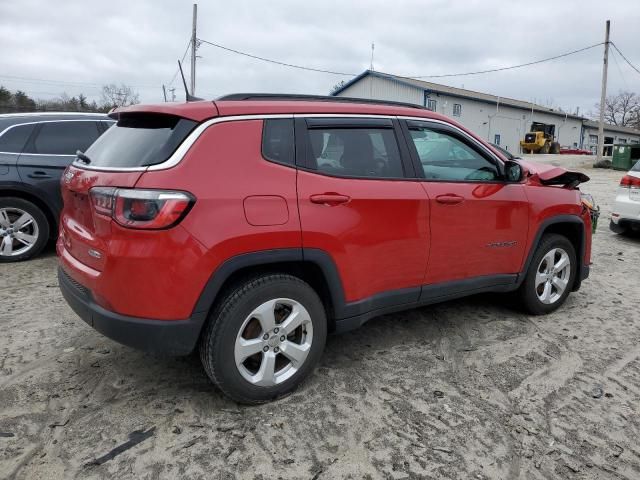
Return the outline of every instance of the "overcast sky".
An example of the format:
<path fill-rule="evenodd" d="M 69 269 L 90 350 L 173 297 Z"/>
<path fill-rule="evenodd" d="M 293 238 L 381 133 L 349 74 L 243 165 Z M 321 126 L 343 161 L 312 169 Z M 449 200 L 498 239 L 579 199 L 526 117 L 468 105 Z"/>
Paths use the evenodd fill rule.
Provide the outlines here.
<path fill-rule="evenodd" d="M 432 0 L 302 1 L 298 0 L 244 1 L 199 0 L 198 37 L 236 49 L 285 62 L 356 74 L 370 67 L 371 42 L 375 42 L 374 69 L 402 75 L 431 75 L 471 71 L 517 64 L 551 56 L 603 41 L 605 19 L 612 20 L 612 39 L 630 61 L 640 68 L 640 5 L 638 0 L 592 1 L 468 1 Z M 176 60 L 182 57 L 190 37 L 192 1 L 169 0 L 64 0 L 0 0 L 0 84 L 12 90 L 21 89 L 38 99 L 83 92 L 91 99 L 98 99 L 100 85 L 116 82 L 133 86 L 144 103 L 162 101 L 162 83 L 169 84 L 176 70 Z M 431 80 L 449 85 L 571 109 L 591 110 L 600 97 L 602 46 L 541 65 L 505 72 Z M 231 92 L 282 92 L 327 94 L 335 83 L 352 77 L 304 71 L 265 63 L 202 44 L 198 51 L 196 95 L 212 98 Z M 624 89 L 640 92 L 640 77 L 619 56 L 614 56 L 609 67 L 609 93 Z M 179 80 L 173 80 L 179 100 L 184 97 Z"/>

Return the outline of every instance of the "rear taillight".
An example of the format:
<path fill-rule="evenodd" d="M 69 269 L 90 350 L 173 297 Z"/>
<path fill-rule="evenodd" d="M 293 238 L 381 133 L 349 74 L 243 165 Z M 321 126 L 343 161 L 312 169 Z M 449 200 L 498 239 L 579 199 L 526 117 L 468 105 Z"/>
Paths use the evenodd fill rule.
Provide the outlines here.
<path fill-rule="evenodd" d="M 176 225 L 188 212 L 196 200 L 189 193 L 174 191 L 130 189 L 108 187 L 94 187 L 90 191 L 93 207 L 97 214 L 113 218 L 117 223 L 127 228 L 144 229 L 165 229 Z"/>
<path fill-rule="evenodd" d="M 626 188 L 640 188 L 640 178 L 629 175 L 625 175 L 621 180 L 620 182 L 620 186 Z"/>

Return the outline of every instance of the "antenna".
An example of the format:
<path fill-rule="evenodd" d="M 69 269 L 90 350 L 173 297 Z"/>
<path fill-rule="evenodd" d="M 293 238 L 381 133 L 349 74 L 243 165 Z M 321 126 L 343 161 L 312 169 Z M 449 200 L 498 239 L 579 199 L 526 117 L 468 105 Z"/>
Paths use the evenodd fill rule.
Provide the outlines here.
<path fill-rule="evenodd" d="M 184 87 L 186 96 L 186 100 L 187 102 L 203 100 L 202 98 L 199 98 L 191 95 L 188 90 L 185 78 L 181 64 L 180 60 L 178 60 L 178 63 L 179 69 Z"/>
<path fill-rule="evenodd" d="M 374 53 L 375 45 L 372 41 L 371 48 L 371 55 L 370 70 L 373 71 L 374 69 Z"/>

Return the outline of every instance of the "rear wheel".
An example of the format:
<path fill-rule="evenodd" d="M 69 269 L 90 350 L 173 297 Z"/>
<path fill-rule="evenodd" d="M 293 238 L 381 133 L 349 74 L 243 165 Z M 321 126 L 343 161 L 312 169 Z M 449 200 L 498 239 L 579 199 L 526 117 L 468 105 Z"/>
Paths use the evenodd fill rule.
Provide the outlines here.
<path fill-rule="evenodd" d="M 50 228 L 46 216 L 36 205 L 26 200 L 15 197 L 2 197 L 0 201 L 0 262 L 15 262 L 29 259 L 40 253 L 48 241 Z"/>
<path fill-rule="evenodd" d="M 577 269 L 576 255 L 573 245 L 566 237 L 556 234 L 548 234 L 543 236 L 541 241 L 533 257 L 524 281 L 520 288 L 519 293 L 523 306 L 527 312 L 537 315 L 550 313 L 561 306 L 570 292 L 575 280 Z"/>
<path fill-rule="evenodd" d="M 550 153 L 553 154 L 559 154 L 560 152 L 560 144 L 557 142 L 552 142 L 550 146 Z"/>
<path fill-rule="evenodd" d="M 313 370 L 321 357 L 327 334 L 327 323 L 323 305 L 317 294 L 308 284 L 293 276 L 281 274 L 270 274 L 251 279 L 237 286 L 227 293 L 213 313 L 201 338 L 200 347 L 201 360 L 209 377 L 226 395 L 240 403 L 254 404 L 266 402 L 286 395 L 296 388 Z"/>

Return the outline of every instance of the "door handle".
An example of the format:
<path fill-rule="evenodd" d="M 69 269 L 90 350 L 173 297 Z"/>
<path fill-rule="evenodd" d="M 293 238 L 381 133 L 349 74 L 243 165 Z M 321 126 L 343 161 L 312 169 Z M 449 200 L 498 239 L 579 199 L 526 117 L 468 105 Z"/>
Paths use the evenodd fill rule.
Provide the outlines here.
<path fill-rule="evenodd" d="M 452 205 L 461 203 L 464 201 L 464 197 L 458 195 L 452 194 L 444 194 L 436 197 L 436 201 L 439 203 L 447 205 Z"/>
<path fill-rule="evenodd" d="M 323 204 L 329 206 L 335 206 L 340 204 L 344 204 L 350 201 L 350 197 L 348 196 L 335 193 L 327 193 L 323 194 L 319 194 L 311 195 L 310 201 L 315 204 Z"/>
<path fill-rule="evenodd" d="M 38 179 L 45 179 L 52 178 L 51 175 L 50 175 L 45 172 L 40 171 L 36 171 L 27 175 L 29 178 Z"/>

